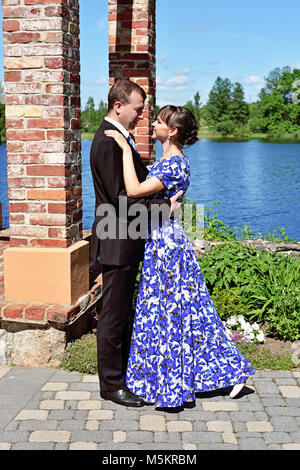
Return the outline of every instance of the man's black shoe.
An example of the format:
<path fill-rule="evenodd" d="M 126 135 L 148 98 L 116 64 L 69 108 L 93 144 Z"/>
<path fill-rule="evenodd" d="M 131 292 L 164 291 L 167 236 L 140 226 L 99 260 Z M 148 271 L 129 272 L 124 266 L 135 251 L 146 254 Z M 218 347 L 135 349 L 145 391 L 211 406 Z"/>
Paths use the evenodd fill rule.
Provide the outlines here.
<path fill-rule="evenodd" d="M 126 406 L 129 407 L 141 407 L 145 404 L 142 398 L 135 395 L 130 391 L 129 390 L 124 388 L 119 390 L 108 392 L 101 392 L 100 394 L 101 398 L 106 399 L 104 400 L 109 400 L 120 405 Z"/>

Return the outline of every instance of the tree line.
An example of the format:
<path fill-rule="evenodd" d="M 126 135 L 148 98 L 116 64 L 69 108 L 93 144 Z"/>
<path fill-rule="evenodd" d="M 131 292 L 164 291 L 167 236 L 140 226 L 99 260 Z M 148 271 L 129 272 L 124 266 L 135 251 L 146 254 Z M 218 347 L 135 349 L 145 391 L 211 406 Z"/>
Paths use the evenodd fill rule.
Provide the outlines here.
<path fill-rule="evenodd" d="M 245 93 L 242 85 L 238 82 L 233 83 L 227 78 L 217 77 L 209 94 L 207 103 L 203 105 L 198 91 L 193 98 L 184 105 L 193 111 L 200 125 L 200 133 L 203 126 L 225 137 L 227 136 L 241 138 L 246 138 L 261 134 L 267 137 L 290 138 L 300 139 L 300 69 L 292 69 L 287 66 L 282 68 L 275 68 L 265 78 L 265 85 L 261 90 L 255 103 L 247 103 L 245 99 Z M 94 135 L 107 113 L 107 103 L 100 101 L 97 109 L 93 98 L 90 96 L 81 114 L 81 131 Z M 1 98 L 0 103 L 0 132 L 1 140 L 5 141 L 5 107 Z M 1 81 L 0 84 L 0 92 L 2 99 L 4 95 Z"/>
<path fill-rule="evenodd" d="M 246 103 L 243 86 L 239 82 L 233 83 L 227 78 L 217 78 L 210 92 L 206 105 L 201 106 L 199 93 L 195 94 L 194 101 L 190 101 L 186 104 L 195 114 L 200 122 L 206 124 L 224 136 L 249 137 L 255 134 L 263 134 L 269 137 L 300 138 L 300 69 L 292 69 L 288 66 L 281 68 L 276 68 L 269 73 L 265 79 L 265 85 L 261 90 L 255 103 Z"/>

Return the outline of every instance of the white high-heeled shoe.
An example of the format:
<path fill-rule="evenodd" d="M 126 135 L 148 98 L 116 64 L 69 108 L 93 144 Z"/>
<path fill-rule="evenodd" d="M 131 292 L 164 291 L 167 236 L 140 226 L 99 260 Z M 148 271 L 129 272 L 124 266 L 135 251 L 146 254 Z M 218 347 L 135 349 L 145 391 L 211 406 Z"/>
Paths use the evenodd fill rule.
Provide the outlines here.
<path fill-rule="evenodd" d="M 244 387 L 245 385 L 245 381 L 244 383 L 236 384 L 233 388 L 229 396 L 231 397 L 229 398 L 235 398 L 241 391 Z"/>

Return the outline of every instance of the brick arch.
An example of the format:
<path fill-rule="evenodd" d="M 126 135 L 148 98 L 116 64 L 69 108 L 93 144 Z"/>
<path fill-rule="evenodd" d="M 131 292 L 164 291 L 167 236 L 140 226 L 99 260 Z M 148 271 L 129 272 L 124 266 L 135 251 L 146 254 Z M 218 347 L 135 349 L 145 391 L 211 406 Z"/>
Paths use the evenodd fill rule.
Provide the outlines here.
<path fill-rule="evenodd" d="M 76 319 L 95 297 L 98 287 L 89 290 L 89 242 L 83 238 L 82 220 L 81 149 L 80 120 L 80 54 L 79 31 L 79 0 L 2 0 L 4 51 L 4 72 L 6 99 L 7 150 L 10 224 L 10 246 L 4 250 L 4 297 L 0 294 L 0 322 L 16 321 L 20 324 L 34 324 L 43 328 L 56 325 L 59 331 L 64 330 L 71 319 Z M 152 160 L 154 149 L 150 139 L 150 121 L 154 115 L 155 97 L 155 0 L 108 0 L 109 30 L 109 65 L 110 85 L 115 78 L 126 77 L 136 81 L 145 89 L 147 96 L 145 119 L 135 131 L 137 143 L 142 157 L 146 161 Z"/>

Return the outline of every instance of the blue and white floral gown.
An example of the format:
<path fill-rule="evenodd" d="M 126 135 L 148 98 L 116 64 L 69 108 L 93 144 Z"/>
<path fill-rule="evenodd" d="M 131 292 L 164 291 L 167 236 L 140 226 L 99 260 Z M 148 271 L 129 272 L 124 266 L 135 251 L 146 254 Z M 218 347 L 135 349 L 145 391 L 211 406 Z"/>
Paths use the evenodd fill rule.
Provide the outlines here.
<path fill-rule="evenodd" d="M 251 364 L 244 358 L 228 335 L 210 297 L 193 248 L 178 219 L 174 218 L 153 228 L 145 246 L 144 262 L 140 280 L 126 378 L 126 385 L 132 392 L 158 407 L 177 407 L 194 400 L 196 392 L 204 392 L 231 386 L 243 382 L 255 372 Z M 169 198 L 181 189 L 186 191 L 190 181 L 190 170 L 188 158 L 180 156 L 175 156 L 156 162 L 150 168 L 148 178 L 156 176 L 167 188 L 154 197 Z"/>

